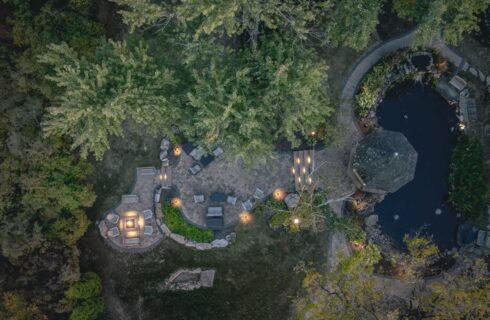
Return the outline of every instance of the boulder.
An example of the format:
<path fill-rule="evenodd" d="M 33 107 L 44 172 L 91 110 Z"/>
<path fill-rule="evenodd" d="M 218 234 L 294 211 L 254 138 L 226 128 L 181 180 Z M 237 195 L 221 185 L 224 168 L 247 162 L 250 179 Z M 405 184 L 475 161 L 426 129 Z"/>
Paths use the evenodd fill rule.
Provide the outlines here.
<path fill-rule="evenodd" d="M 178 234 L 172 233 L 170 234 L 170 238 L 177 242 L 181 244 L 184 244 L 185 246 L 186 241 L 184 236 Z"/>
<path fill-rule="evenodd" d="M 195 247 L 196 247 L 197 250 L 208 250 L 212 248 L 212 245 L 209 243 L 196 243 Z"/>
<path fill-rule="evenodd" d="M 226 239 L 217 239 L 211 242 L 211 246 L 214 248 L 222 248 L 227 247 L 229 243 L 228 242 Z"/>
<path fill-rule="evenodd" d="M 211 269 L 210 270 L 206 270 L 201 272 L 200 276 L 200 280 L 199 280 L 202 287 L 205 288 L 213 287 L 215 274 L 215 270 Z"/>
<path fill-rule="evenodd" d="M 202 270 L 200 267 L 195 269 L 179 269 L 170 275 L 168 279 L 164 282 L 163 286 L 159 285 L 160 289 L 174 291 L 190 291 L 198 289 L 202 287 L 207 288 L 212 287 L 214 283 L 215 271 L 214 269 Z"/>
<path fill-rule="evenodd" d="M 366 218 L 365 217 L 365 222 L 366 226 L 371 227 L 375 226 L 378 222 L 379 218 L 378 215 L 371 215 Z"/>
<path fill-rule="evenodd" d="M 463 71 L 467 71 L 469 69 L 469 65 L 468 62 L 465 61 L 462 67 L 462 69 Z"/>
<path fill-rule="evenodd" d="M 172 233 L 170 229 L 163 223 L 162 224 L 161 222 L 160 227 L 162 231 L 165 236 L 170 236 Z M 158 220 L 156 221 L 161 221 L 159 220 Z"/>
<path fill-rule="evenodd" d="M 186 247 L 190 247 L 195 248 L 196 247 L 196 243 L 195 241 L 187 240 L 185 241 L 185 245 Z"/>
<path fill-rule="evenodd" d="M 225 236 L 225 240 L 226 240 L 230 243 L 234 243 L 236 240 L 236 233 L 234 232 L 231 233 Z"/>
<path fill-rule="evenodd" d="M 290 193 L 285 197 L 284 201 L 286 204 L 288 208 L 293 208 L 297 206 L 298 204 L 300 199 L 298 194 L 294 193 Z"/>
<path fill-rule="evenodd" d="M 479 72 L 479 77 L 481 82 L 485 83 L 486 79 L 486 77 L 484 73 L 480 71 Z"/>
<path fill-rule="evenodd" d="M 439 208 L 438 207 L 435 211 L 436 216 L 437 215 L 441 215 L 442 214 L 442 210 Z"/>

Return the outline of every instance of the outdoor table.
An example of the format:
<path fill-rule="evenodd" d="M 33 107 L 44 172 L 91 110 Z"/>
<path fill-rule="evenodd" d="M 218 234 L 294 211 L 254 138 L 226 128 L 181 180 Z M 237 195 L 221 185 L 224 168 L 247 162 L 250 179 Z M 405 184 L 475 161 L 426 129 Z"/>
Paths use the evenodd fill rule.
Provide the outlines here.
<path fill-rule="evenodd" d="M 224 193 L 220 192 L 213 192 L 210 197 L 211 201 L 216 202 L 224 202 L 226 197 Z"/>

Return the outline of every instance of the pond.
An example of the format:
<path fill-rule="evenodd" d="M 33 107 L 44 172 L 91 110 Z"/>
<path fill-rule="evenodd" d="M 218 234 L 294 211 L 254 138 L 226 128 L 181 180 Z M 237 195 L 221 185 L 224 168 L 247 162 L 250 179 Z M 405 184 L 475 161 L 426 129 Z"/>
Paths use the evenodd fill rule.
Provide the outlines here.
<path fill-rule="evenodd" d="M 382 231 L 393 239 L 396 245 L 401 246 L 404 234 L 411 234 L 418 232 L 423 235 L 430 236 L 442 251 L 456 246 L 456 238 L 457 226 L 459 222 L 455 211 L 445 201 L 448 189 L 449 164 L 451 153 L 457 138 L 457 119 L 454 107 L 449 105 L 436 91 L 429 86 L 411 81 L 407 81 L 388 91 L 385 98 L 380 104 L 377 111 L 378 123 L 382 128 L 403 133 L 418 153 L 418 160 L 414 179 L 394 193 L 387 195 L 384 200 L 375 206 L 375 211 L 379 216 L 379 221 Z"/>

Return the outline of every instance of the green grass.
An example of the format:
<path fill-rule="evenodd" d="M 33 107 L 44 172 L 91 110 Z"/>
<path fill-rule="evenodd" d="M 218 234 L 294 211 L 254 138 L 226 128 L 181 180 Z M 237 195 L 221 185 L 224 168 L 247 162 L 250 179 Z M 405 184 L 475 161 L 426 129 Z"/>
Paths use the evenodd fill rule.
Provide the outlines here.
<path fill-rule="evenodd" d="M 209 242 L 213 240 L 214 236 L 213 231 L 208 229 L 202 229 L 190 224 L 183 218 L 179 209 L 173 207 L 167 203 L 162 203 L 162 209 L 164 216 L 164 222 L 171 231 L 177 234 L 184 236 L 186 239 L 199 242 Z"/>

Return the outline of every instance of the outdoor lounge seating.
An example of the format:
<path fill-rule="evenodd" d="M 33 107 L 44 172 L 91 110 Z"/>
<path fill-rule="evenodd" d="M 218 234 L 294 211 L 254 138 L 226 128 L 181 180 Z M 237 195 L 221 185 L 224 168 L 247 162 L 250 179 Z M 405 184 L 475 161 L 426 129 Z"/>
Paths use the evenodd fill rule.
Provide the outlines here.
<path fill-rule="evenodd" d="M 259 200 L 264 198 L 265 194 L 263 193 L 265 192 L 258 188 L 255 191 L 255 192 L 253 196 L 254 198 Z"/>
<path fill-rule="evenodd" d="M 242 206 L 245 211 L 251 211 L 253 207 L 253 203 L 252 203 L 251 199 L 249 199 L 244 202 L 242 202 Z"/>
<path fill-rule="evenodd" d="M 218 157 L 223 154 L 224 151 L 219 147 L 215 148 L 213 151 L 213 155 L 216 157 Z"/>
<path fill-rule="evenodd" d="M 227 203 L 232 205 L 234 206 L 236 204 L 237 200 L 237 198 L 233 196 L 228 196 L 226 201 Z"/>
<path fill-rule="evenodd" d="M 211 201 L 216 202 L 221 202 L 225 201 L 226 195 L 224 193 L 220 192 L 215 192 L 211 194 L 210 199 Z"/>
<path fill-rule="evenodd" d="M 191 151 L 189 155 L 196 161 L 200 161 L 202 157 L 206 154 L 206 151 L 200 146 L 198 146 L 198 147 Z"/>
<path fill-rule="evenodd" d="M 205 199 L 204 195 L 200 194 L 198 195 L 194 195 L 194 202 L 197 203 L 202 203 L 206 200 Z"/>
<path fill-rule="evenodd" d="M 144 235 L 151 235 L 153 232 L 153 227 L 151 226 L 145 226 L 144 229 Z"/>
<path fill-rule="evenodd" d="M 222 217 L 223 215 L 223 208 L 221 207 L 208 207 L 207 210 L 207 217 Z"/>
<path fill-rule="evenodd" d="M 196 175 L 198 173 L 202 170 L 201 166 L 198 164 L 196 164 L 190 168 L 189 171 L 192 175 Z"/>
<path fill-rule="evenodd" d="M 153 216 L 153 211 L 149 209 L 143 211 L 144 219 L 147 220 L 151 219 Z"/>
<path fill-rule="evenodd" d="M 106 220 L 113 224 L 117 224 L 119 220 L 119 215 L 118 215 L 114 213 L 109 213 L 108 215 L 107 213 Z"/>
<path fill-rule="evenodd" d="M 120 234 L 119 229 L 118 227 L 114 227 L 110 229 L 109 228 L 108 235 L 108 236 L 112 238 L 115 237 L 119 236 Z"/>

